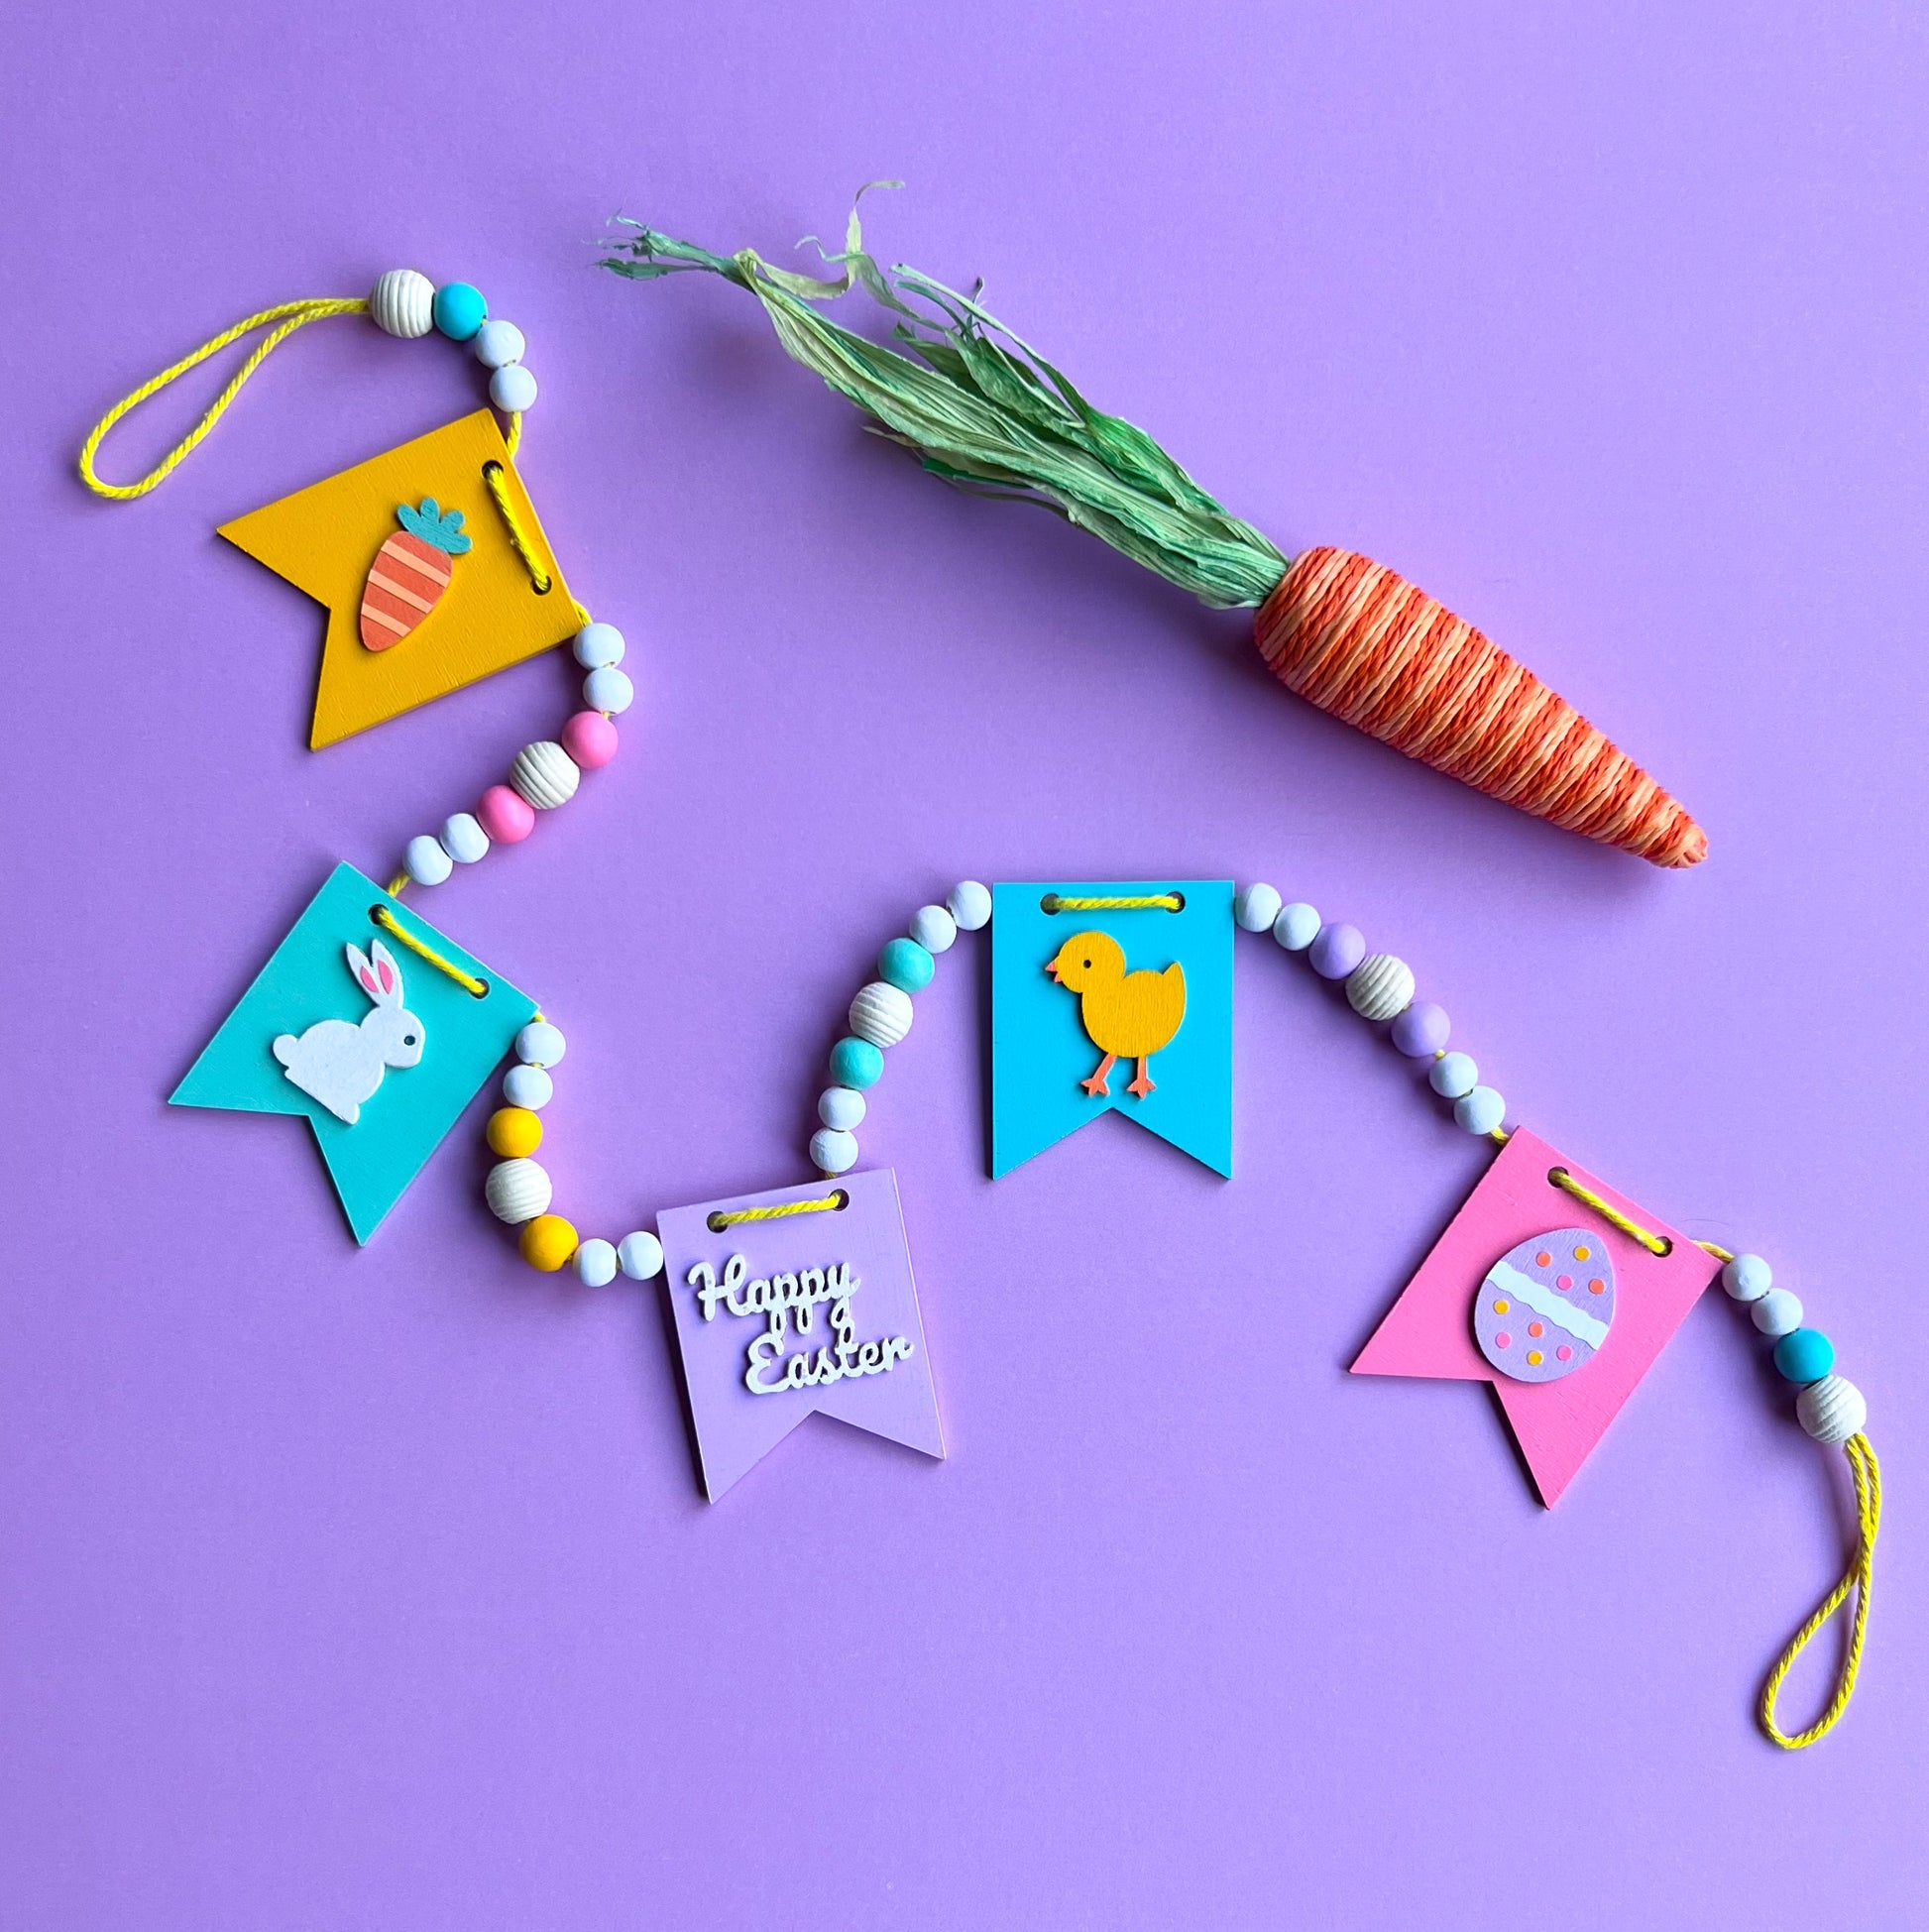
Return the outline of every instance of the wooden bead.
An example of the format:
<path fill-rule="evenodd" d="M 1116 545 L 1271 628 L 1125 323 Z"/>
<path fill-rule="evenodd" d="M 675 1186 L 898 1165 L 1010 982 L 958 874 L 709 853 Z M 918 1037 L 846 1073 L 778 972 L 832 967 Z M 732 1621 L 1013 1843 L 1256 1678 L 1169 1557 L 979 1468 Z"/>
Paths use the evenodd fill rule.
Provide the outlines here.
<path fill-rule="evenodd" d="M 1820 1382 L 1831 1373 L 1835 1360 L 1834 1346 L 1827 1336 L 1818 1330 L 1803 1325 L 1782 1336 L 1773 1349 L 1773 1361 L 1777 1372 L 1790 1382 L 1804 1386 Z"/>
<path fill-rule="evenodd" d="M 486 1200 L 492 1212 L 505 1223 L 515 1224 L 526 1222 L 546 1212 L 552 1200 L 553 1189 L 546 1171 L 536 1162 L 525 1157 L 508 1159 L 491 1169 L 485 1184 Z"/>
<path fill-rule="evenodd" d="M 569 1262 L 579 1246 L 577 1230 L 568 1220 L 560 1216 L 544 1213 L 528 1221 L 523 1227 L 519 1242 L 520 1254 L 528 1264 L 543 1272 L 556 1272 Z"/>
<path fill-rule="evenodd" d="M 517 754 L 511 766 L 509 782 L 515 794 L 537 811 L 552 809 L 567 803 L 574 797 L 580 783 L 581 771 L 560 744 L 552 740 L 540 740 L 525 745 Z"/>
<path fill-rule="evenodd" d="M 1239 928 L 1252 932 L 1265 932 L 1272 928 L 1283 907 L 1282 895 L 1271 884 L 1255 883 L 1240 891 L 1234 899 L 1234 918 Z"/>
<path fill-rule="evenodd" d="M 502 1090 L 506 1100 L 512 1106 L 538 1112 L 553 1096 L 553 1082 L 550 1076 L 540 1068 L 524 1065 L 518 1065 L 510 1069 L 504 1078 Z"/>
<path fill-rule="evenodd" d="M 864 1119 L 867 1105 L 861 1092 L 850 1087 L 833 1085 L 820 1094 L 818 1105 L 819 1118 L 826 1127 L 843 1131 L 851 1131 Z"/>
<path fill-rule="evenodd" d="M 583 681 L 584 704 L 593 711 L 622 715 L 634 701 L 634 687 L 626 673 L 613 665 L 599 667 L 590 671 Z"/>
<path fill-rule="evenodd" d="M 886 943 L 880 953 L 877 968 L 880 978 L 909 994 L 920 992 L 930 984 L 935 973 L 935 963 L 932 956 L 920 943 L 908 938 L 895 938 Z"/>
<path fill-rule="evenodd" d="M 1451 1033 L 1449 1015 L 1438 1005 L 1428 1001 L 1410 1006 L 1395 1018 L 1390 1037 L 1396 1049 L 1404 1055 L 1418 1060 L 1431 1060 L 1444 1051 Z"/>
<path fill-rule="evenodd" d="M 966 880 L 958 884 L 948 896 L 947 906 L 959 930 L 977 931 L 988 923 L 992 912 L 992 899 L 988 888 L 976 880 Z"/>
<path fill-rule="evenodd" d="M 1394 1019 L 1412 1003 L 1416 987 L 1415 974 L 1404 962 L 1392 955 L 1373 955 L 1364 960 L 1346 978 L 1345 989 L 1348 1002 L 1361 1018 L 1375 1023 Z"/>
<path fill-rule="evenodd" d="M 619 748 L 620 739 L 616 725 L 598 711 L 585 709 L 574 713 L 565 723 L 560 739 L 568 754 L 582 770 L 600 769 L 613 760 Z"/>
<path fill-rule="evenodd" d="M 1366 953 L 1366 943 L 1357 928 L 1342 922 L 1329 922 L 1321 927 L 1308 952 L 1308 961 L 1315 972 L 1329 980 L 1343 980 L 1362 963 Z"/>
<path fill-rule="evenodd" d="M 648 1231 L 634 1231 L 624 1237 L 618 1247 L 619 1262 L 624 1274 L 631 1280 L 650 1280 L 662 1270 L 663 1252 L 656 1234 Z"/>
<path fill-rule="evenodd" d="M 495 407 L 507 414 L 517 414 L 531 408 L 537 397 L 538 386 L 535 378 L 525 365 L 514 363 L 496 369 L 490 381 L 490 398 Z"/>
<path fill-rule="evenodd" d="M 1504 1124 L 1506 1109 L 1504 1098 L 1495 1088 L 1477 1084 L 1472 1090 L 1455 1101 L 1454 1112 L 1455 1122 L 1466 1131 L 1477 1136 L 1489 1135 Z"/>
<path fill-rule="evenodd" d="M 536 818 L 528 804 L 506 784 L 489 787 L 480 801 L 476 815 L 480 828 L 490 840 L 503 844 L 516 844 L 530 835 Z"/>
<path fill-rule="evenodd" d="M 1752 1304 L 1751 1314 L 1755 1325 L 1760 1333 L 1777 1339 L 1802 1325 L 1803 1307 L 1800 1299 L 1787 1290 L 1772 1289 Z"/>
<path fill-rule="evenodd" d="M 810 1160 L 821 1172 L 834 1175 L 843 1174 L 854 1165 L 858 1157 L 858 1145 L 853 1135 L 847 1131 L 825 1127 L 814 1133 L 809 1144 Z"/>
<path fill-rule="evenodd" d="M 475 336 L 487 317 L 487 302 L 478 288 L 466 283 L 453 283 L 439 286 L 434 292 L 431 311 L 434 326 L 449 339 L 466 343 Z"/>
<path fill-rule="evenodd" d="M 517 1033 L 514 1048 L 518 1061 L 531 1066 L 551 1068 L 561 1063 L 566 1051 L 566 1038 L 552 1023 L 538 1019 L 528 1023 Z"/>
<path fill-rule="evenodd" d="M 1296 902 L 1282 908 L 1273 923 L 1273 937 L 1284 950 L 1295 953 L 1304 952 L 1317 936 L 1323 923 L 1316 908 L 1305 902 Z"/>
<path fill-rule="evenodd" d="M 1454 1051 L 1445 1054 L 1435 1062 L 1428 1075 L 1429 1083 L 1435 1092 L 1446 1098 L 1457 1099 L 1472 1091 L 1478 1082 L 1478 1071 L 1476 1062 L 1465 1053 Z"/>
<path fill-rule="evenodd" d="M 522 332 L 515 324 L 500 318 L 490 318 L 483 323 L 472 342 L 472 352 L 480 363 L 493 370 L 520 362 L 527 346 Z"/>
<path fill-rule="evenodd" d="M 1746 1304 L 1759 1301 L 1772 1288 L 1772 1273 L 1769 1265 L 1761 1257 L 1751 1254 L 1740 1254 L 1723 1267 L 1722 1280 L 1725 1291 L 1733 1299 Z"/>
<path fill-rule="evenodd" d="M 875 1084 L 882 1075 L 883 1059 L 881 1052 L 867 1040 L 847 1036 L 835 1045 L 830 1058 L 830 1070 L 833 1080 L 842 1086 L 856 1089 L 865 1089 Z"/>
<path fill-rule="evenodd" d="M 453 860 L 436 839 L 428 835 L 417 835 L 408 842 L 404 856 L 404 865 L 409 877 L 419 885 L 432 886 L 447 880 L 453 869 Z"/>
<path fill-rule="evenodd" d="M 607 1240 L 591 1239 L 581 1243 L 576 1252 L 575 1261 L 578 1276 L 587 1287 L 605 1287 L 616 1278 L 619 1267 L 617 1249 Z"/>
<path fill-rule="evenodd" d="M 475 863 L 485 856 L 490 849 L 491 839 L 473 814 L 457 812 L 445 821 L 439 836 L 439 841 L 450 857 L 458 863 Z"/>
<path fill-rule="evenodd" d="M 578 663 L 586 670 L 618 664 L 623 660 L 626 647 L 624 635 L 616 625 L 600 622 L 592 622 L 577 632 L 572 642 L 572 649 Z"/>
<path fill-rule="evenodd" d="M 874 980 L 863 986 L 851 1001 L 848 1017 L 852 1035 L 880 1049 L 888 1049 L 899 1043 L 910 1031 L 913 1019 L 912 1000 L 901 989 L 884 981 Z"/>
<path fill-rule="evenodd" d="M 486 1127 L 487 1143 L 493 1152 L 506 1158 L 525 1157 L 534 1153 L 541 1144 L 544 1129 L 538 1115 L 524 1108 L 503 1107 L 492 1113 Z"/>
<path fill-rule="evenodd" d="M 434 285 L 427 277 L 414 270 L 394 270 L 381 275 L 370 295 L 370 316 L 377 326 L 394 337 L 415 339 L 427 335 L 433 326 Z"/>
<path fill-rule="evenodd" d="M 1863 1430 L 1868 1421 L 1868 1403 L 1860 1390 L 1847 1379 L 1831 1373 L 1802 1391 L 1796 1406 L 1797 1417 L 1804 1430 L 1819 1443 L 1838 1447 Z"/>
<path fill-rule="evenodd" d="M 933 955 L 943 954 L 955 943 L 958 930 L 957 923 L 947 908 L 928 904 L 917 911 L 910 922 L 910 937 Z"/>

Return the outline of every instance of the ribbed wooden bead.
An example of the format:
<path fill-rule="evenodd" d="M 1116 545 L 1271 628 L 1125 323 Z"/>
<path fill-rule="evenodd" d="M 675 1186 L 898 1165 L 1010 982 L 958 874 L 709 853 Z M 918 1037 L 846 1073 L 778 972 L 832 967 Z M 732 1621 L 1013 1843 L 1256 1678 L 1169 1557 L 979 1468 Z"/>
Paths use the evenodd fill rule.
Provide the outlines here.
<path fill-rule="evenodd" d="M 514 792 L 535 810 L 553 809 L 568 802 L 575 796 L 582 772 L 560 744 L 552 740 L 539 740 L 526 745 L 516 754 L 508 779 Z"/>
<path fill-rule="evenodd" d="M 849 1022 L 852 1034 L 878 1048 L 887 1049 L 899 1043 L 911 1029 L 913 1014 L 912 999 L 899 988 L 881 980 L 865 984 L 851 1001 L 849 1011 Z"/>
<path fill-rule="evenodd" d="M 370 314 L 377 326 L 393 336 L 408 339 L 424 337 L 433 327 L 434 286 L 427 277 L 414 270 L 396 270 L 381 275 L 370 295 Z"/>
<path fill-rule="evenodd" d="M 1844 1377 L 1832 1374 L 1802 1390 L 1796 1405 L 1798 1419 L 1805 1431 L 1816 1441 L 1836 1447 L 1863 1430 L 1868 1419 L 1868 1403 L 1860 1390 Z"/>
<path fill-rule="evenodd" d="M 1364 960 L 1345 980 L 1345 992 L 1350 1005 L 1359 1016 L 1371 1022 L 1392 1020 L 1412 1003 L 1416 987 L 1415 974 L 1404 962 L 1392 955 L 1373 955 Z"/>
<path fill-rule="evenodd" d="M 490 1171 L 485 1184 L 486 1200 L 492 1212 L 505 1222 L 513 1225 L 528 1221 L 547 1211 L 553 1196 L 552 1184 L 545 1170 L 534 1160 L 521 1156 L 502 1162 Z"/>

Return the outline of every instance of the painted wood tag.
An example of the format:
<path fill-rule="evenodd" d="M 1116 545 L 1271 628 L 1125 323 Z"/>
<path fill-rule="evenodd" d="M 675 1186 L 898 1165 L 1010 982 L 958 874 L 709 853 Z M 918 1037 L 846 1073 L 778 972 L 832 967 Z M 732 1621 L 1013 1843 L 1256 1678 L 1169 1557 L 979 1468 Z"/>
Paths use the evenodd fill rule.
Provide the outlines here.
<path fill-rule="evenodd" d="M 1352 1373 L 1491 1381 L 1544 1505 L 1554 1505 L 1720 1267 L 1712 1256 L 1526 1130 L 1517 1129 L 1353 1363 Z M 1672 1246 L 1660 1257 L 1609 1224 L 1548 1178 L 1556 1168 Z"/>
<path fill-rule="evenodd" d="M 365 1243 L 536 1013 L 534 1002 L 345 862 L 334 870 L 170 1096 L 171 1104 L 302 1116 L 308 1120 L 357 1241 Z M 404 945 L 385 941 L 372 915 L 377 908 L 488 988 L 478 997 Z"/>
<path fill-rule="evenodd" d="M 945 1447 L 894 1173 L 887 1169 L 846 1175 L 836 1181 L 672 1208 L 657 1216 L 670 1298 L 706 1495 L 714 1503 L 809 1416 L 820 1413 L 940 1459 Z M 832 1186 L 845 1202 L 838 1208 L 713 1227 L 713 1215 L 830 1197 Z"/>
<path fill-rule="evenodd" d="M 568 640 L 581 625 L 575 605 L 492 411 L 483 409 L 220 526 L 218 533 L 328 608 L 310 742 L 318 749 Z M 484 478 L 486 465 L 500 466 L 501 478 L 549 588 L 541 593 L 511 539 Z"/>
<path fill-rule="evenodd" d="M 1118 883 L 1053 882 L 996 885 L 992 933 L 992 1174 L 1000 1177 L 1107 1110 L 1120 1112 L 1224 1176 L 1231 1175 L 1231 1112 L 1233 887 L 1229 879 Z M 1180 903 L 1127 909 L 1081 908 L 1080 900 L 1142 898 Z"/>

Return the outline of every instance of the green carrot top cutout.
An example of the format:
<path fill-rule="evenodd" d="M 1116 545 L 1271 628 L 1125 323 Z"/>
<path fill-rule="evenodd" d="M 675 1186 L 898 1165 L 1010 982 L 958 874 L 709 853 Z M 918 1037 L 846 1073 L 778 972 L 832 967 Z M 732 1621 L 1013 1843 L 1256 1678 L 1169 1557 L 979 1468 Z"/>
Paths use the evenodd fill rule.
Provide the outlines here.
<path fill-rule="evenodd" d="M 397 506 L 397 517 L 404 529 L 423 542 L 452 556 L 467 553 L 472 547 L 472 538 L 463 532 L 464 512 L 452 510 L 443 513 L 435 498 L 425 498 L 418 508 Z"/>

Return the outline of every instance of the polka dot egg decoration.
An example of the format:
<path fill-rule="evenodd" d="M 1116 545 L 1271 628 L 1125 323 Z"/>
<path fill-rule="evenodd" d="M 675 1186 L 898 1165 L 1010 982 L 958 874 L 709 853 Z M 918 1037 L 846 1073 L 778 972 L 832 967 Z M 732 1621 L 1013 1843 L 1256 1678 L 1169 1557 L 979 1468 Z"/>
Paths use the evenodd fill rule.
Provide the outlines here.
<path fill-rule="evenodd" d="M 1477 1293 L 1472 1313 L 1475 1336 L 1484 1357 L 1496 1370 L 1514 1380 L 1539 1384 L 1560 1379 L 1585 1367 L 1605 1342 L 1615 1309 L 1615 1272 L 1601 1237 L 1591 1230 L 1568 1228 L 1545 1233 L 1521 1242 L 1489 1270 Z"/>

